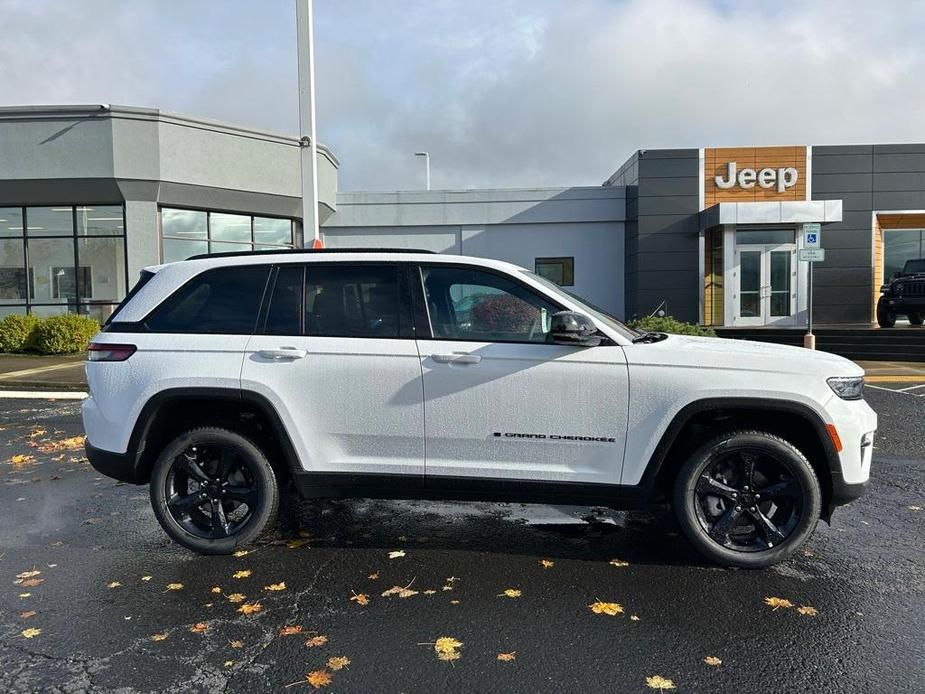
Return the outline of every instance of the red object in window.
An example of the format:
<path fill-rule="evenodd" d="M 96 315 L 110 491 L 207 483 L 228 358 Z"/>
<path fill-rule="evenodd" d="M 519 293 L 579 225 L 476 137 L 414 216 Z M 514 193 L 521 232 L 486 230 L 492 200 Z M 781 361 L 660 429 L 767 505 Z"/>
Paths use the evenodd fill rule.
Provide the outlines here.
<path fill-rule="evenodd" d="M 322 240 L 319 238 L 317 238 L 312 241 L 311 248 L 314 249 L 320 249 L 324 248 Z"/>

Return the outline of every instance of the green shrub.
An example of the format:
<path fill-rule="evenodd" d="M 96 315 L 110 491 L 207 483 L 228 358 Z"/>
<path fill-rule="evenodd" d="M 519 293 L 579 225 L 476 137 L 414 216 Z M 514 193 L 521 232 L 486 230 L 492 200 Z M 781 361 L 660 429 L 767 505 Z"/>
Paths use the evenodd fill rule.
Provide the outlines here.
<path fill-rule="evenodd" d="M 629 322 L 628 325 L 633 328 L 645 332 L 660 332 L 672 334 L 691 335 L 696 336 L 715 337 L 716 334 L 713 329 L 680 321 L 671 317 L 661 317 L 649 316 L 638 319 Z"/>
<path fill-rule="evenodd" d="M 64 314 L 46 317 L 38 322 L 35 332 L 35 349 L 42 354 L 64 354 L 81 352 L 86 350 L 91 339 L 99 330 L 99 323 L 94 319 L 79 314 Z"/>
<path fill-rule="evenodd" d="M 34 348 L 35 330 L 39 320 L 35 315 L 11 314 L 0 320 L 0 352 L 23 352 Z"/>

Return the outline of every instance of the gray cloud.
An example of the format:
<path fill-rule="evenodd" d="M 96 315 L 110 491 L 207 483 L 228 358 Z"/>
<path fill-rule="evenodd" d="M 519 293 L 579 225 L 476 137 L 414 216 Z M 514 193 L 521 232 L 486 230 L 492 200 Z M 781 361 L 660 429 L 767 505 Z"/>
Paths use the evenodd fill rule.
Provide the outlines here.
<path fill-rule="evenodd" d="M 480 3 L 462 0 L 316 0 L 319 135 L 340 156 L 342 189 L 414 188 L 422 184 L 421 164 L 410 153 L 421 148 L 431 152 L 435 187 L 597 184 L 635 148 L 751 144 L 916 141 L 923 139 L 925 52 L 920 36 L 925 10 L 923 4 L 824 0 L 767 4 L 655 0 L 502 0 Z M 41 0 L 0 0 L 7 35 L 0 47 L 0 99 L 5 103 L 106 102 L 148 105 L 293 133 L 297 127 L 294 9 L 290 0 L 263 2 L 163 0 L 149 4 L 94 0 L 72 3 Z"/>

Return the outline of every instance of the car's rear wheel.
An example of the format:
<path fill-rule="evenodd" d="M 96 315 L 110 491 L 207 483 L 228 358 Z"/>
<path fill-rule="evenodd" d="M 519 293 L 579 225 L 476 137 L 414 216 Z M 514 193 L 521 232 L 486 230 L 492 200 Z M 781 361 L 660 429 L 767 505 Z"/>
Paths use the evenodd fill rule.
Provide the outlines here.
<path fill-rule="evenodd" d="M 896 322 L 896 314 L 894 310 L 888 307 L 878 305 L 876 313 L 878 325 L 883 328 L 893 328 Z"/>
<path fill-rule="evenodd" d="M 727 567 L 762 568 L 784 560 L 800 547 L 813 532 L 821 512 L 821 495 L 819 482 L 810 464 L 802 453 L 787 441 L 766 432 L 749 431 L 724 434 L 701 447 L 682 467 L 674 484 L 673 509 L 685 536 L 703 556 Z"/>
<path fill-rule="evenodd" d="M 156 517 L 169 536 L 180 544 L 194 551 L 206 554 L 227 554 L 256 540 L 275 522 L 279 503 L 279 490 L 273 469 L 260 449 L 252 442 L 239 434 L 220 428 L 205 427 L 191 430 L 180 435 L 164 448 L 154 466 L 150 483 L 150 496 Z"/>
<path fill-rule="evenodd" d="M 908 316 L 910 324 L 915 325 L 923 325 L 923 314 L 916 312 L 914 313 L 910 313 Z"/>

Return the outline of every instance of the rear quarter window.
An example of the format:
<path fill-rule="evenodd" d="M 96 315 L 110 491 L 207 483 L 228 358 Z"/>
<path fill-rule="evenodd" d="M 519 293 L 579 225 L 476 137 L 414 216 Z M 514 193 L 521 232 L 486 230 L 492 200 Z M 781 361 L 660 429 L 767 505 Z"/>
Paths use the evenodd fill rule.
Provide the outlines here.
<path fill-rule="evenodd" d="M 250 334 L 254 332 L 269 273 L 269 266 L 221 267 L 206 271 L 192 279 L 163 302 L 149 317 L 145 322 L 148 329 L 153 332 L 226 334 Z"/>

